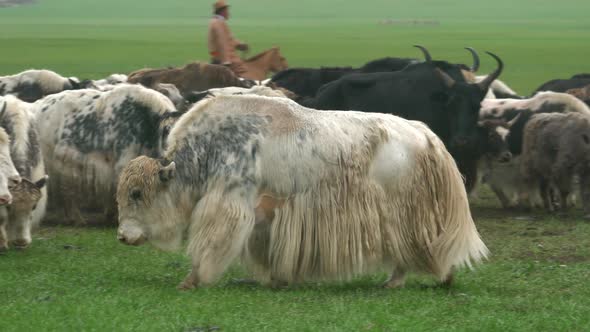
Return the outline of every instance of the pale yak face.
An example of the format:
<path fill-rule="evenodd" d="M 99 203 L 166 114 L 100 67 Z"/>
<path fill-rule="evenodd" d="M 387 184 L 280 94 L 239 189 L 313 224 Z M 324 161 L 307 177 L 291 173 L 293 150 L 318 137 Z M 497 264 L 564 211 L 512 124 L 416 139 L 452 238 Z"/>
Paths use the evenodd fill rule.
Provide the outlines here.
<path fill-rule="evenodd" d="M 147 241 L 164 250 L 173 250 L 180 246 L 182 230 L 178 229 L 177 224 L 176 202 L 172 201 L 169 194 L 169 183 L 174 174 L 175 166 L 173 162 L 166 166 L 162 165 L 159 160 L 142 156 L 131 161 L 121 173 L 117 191 L 117 200 L 119 211 L 118 240 L 129 245 L 141 245 Z"/>

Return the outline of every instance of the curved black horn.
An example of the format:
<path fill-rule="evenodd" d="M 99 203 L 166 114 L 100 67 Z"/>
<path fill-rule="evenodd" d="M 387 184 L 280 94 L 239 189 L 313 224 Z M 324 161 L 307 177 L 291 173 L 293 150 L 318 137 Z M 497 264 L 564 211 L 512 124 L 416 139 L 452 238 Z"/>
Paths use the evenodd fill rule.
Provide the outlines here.
<path fill-rule="evenodd" d="M 499 77 L 503 70 L 504 65 L 501 59 L 496 55 L 490 52 L 485 51 L 487 54 L 491 56 L 497 61 L 498 65 L 496 70 L 492 73 L 487 76 L 484 80 L 479 83 L 478 84 L 478 85 L 482 91 L 487 91 L 494 80 L 495 80 Z"/>
<path fill-rule="evenodd" d="M 480 66 L 480 60 L 477 52 L 471 47 L 465 47 L 465 49 L 469 51 L 472 55 L 473 59 L 473 64 L 471 68 L 470 67 L 470 71 L 474 73 L 477 72 Z"/>
<path fill-rule="evenodd" d="M 418 45 L 412 45 L 415 47 L 419 49 L 423 52 L 424 56 L 426 62 L 431 62 L 432 60 L 432 58 L 429 52 L 424 46 Z"/>

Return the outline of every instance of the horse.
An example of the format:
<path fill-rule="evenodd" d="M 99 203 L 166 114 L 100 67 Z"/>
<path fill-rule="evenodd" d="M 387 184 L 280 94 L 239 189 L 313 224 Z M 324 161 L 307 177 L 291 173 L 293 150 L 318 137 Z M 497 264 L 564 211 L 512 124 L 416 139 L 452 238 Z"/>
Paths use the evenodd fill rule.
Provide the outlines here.
<path fill-rule="evenodd" d="M 280 52 L 279 47 L 274 47 L 270 49 L 253 56 L 247 59 L 243 59 L 242 64 L 244 72 L 239 75 L 244 78 L 258 81 L 266 79 L 269 73 L 270 72 L 275 73 L 284 70 L 288 68 L 288 64 L 286 60 Z"/>

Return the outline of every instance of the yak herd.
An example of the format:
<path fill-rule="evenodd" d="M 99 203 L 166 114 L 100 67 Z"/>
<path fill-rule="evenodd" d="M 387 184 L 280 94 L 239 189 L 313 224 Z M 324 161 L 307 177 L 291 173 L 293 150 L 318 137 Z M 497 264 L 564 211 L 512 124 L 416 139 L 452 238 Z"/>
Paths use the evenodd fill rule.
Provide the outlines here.
<path fill-rule="evenodd" d="M 46 70 L 30 70 L 0 78 L 0 251 L 30 246 L 32 232 L 45 217 L 47 209 L 63 224 L 85 225 L 89 212 L 104 212 L 104 224 L 119 220 L 118 240 L 132 246 L 148 242 L 164 249 L 186 248 L 194 267 L 179 287 L 188 289 L 213 282 L 237 257 L 258 280 L 278 284 L 316 280 L 339 280 L 385 268 L 392 272 L 386 287 L 401 287 L 407 272 L 427 272 L 448 285 L 456 268 L 478 262 L 488 254 L 471 217 L 468 201 L 482 185 L 488 185 L 506 209 L 566 211 L 579 201 L 587 217 L 590 211 L 590 73 L 545 82 L 529 97 L 518 94 L 499 79 L 505 67 L 500 56 L 487 52 L 497 67 L 488 75 L 479 75 L 480 57 L 474 49 L 467 48 L 473 59 L 471 66 L 433 59 L 426 47 L 418 46 L 424 59 L 390 57 L 373 60 L 360 67 L 289 68 L 262 82 L 239 78 L 225 66 L 194 62 L 178 68 L 143 69 L 127 74 L 114 74 L 99 80 L 81 80 Z"/>

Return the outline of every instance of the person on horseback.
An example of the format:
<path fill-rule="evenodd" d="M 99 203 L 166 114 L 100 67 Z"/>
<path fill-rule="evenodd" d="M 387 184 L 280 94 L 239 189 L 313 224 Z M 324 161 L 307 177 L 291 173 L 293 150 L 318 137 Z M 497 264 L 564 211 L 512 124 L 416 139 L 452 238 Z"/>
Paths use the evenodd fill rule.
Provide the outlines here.
<path fill-rule="evenodd" d="M 248 44 L 242 42 L 234 38 L 227 23 L 229 19 L 229 5 L 223 0 L 217 0 L 213 5 L 214 15 L 210 21 L 208 32 L 208 47 L 212 64 L 219 64 L 227 66 L 239 76 L 247 71 L 244 67 L 243 61 L 236 53 L 236 49 L 242 51 L 247 51 L 249 48 Z"/>

